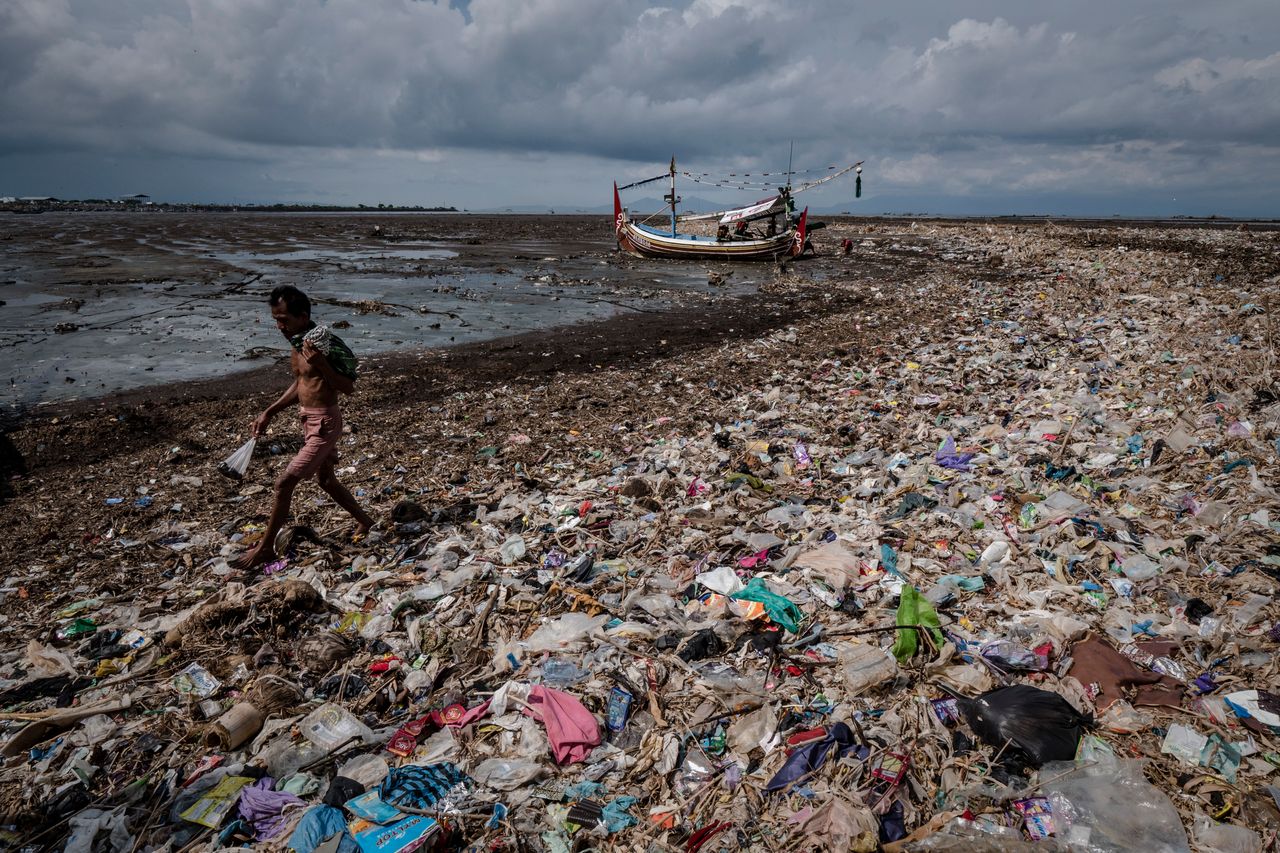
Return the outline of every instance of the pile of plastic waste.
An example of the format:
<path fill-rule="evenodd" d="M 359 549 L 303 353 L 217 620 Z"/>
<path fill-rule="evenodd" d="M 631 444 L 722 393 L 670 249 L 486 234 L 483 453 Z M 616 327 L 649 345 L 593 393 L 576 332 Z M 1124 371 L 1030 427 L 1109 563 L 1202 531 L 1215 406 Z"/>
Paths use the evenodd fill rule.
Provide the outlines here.
<path fill-rule="evenodd" d="M 219 481 L 213 467 L 239 442 L 230 432 L 209 459 L 124 471 L 146 490 L 121 496 L 110 529 L 62 564 L 34 555 L 9 569 L 0 697 L 4 712 L 1 837 L 26 850 L 178 851 L 243 846 L 299 851 L 678 849 L 1225 851 L 1272 849 L 1280 826 L 1280 621 L 1280 401 L 1275 359 L 1277 242 L 1272 235 L 1214 231 L 1164 232 L 904 224 L 878 229 L 831 228 L 855 247 L 815 283 L 798 264 L 779 288 L 864 287 L 863 303 L 754 341 L 728 343 L 639 371 L 569 377 L 557 391 L 530 386 L 477 390 L 448 403 L 480 425 L 487 411 L 506 406 L 524 426 L 453 444 L 424 437 L 440 410 L 354 414 L 339 473 L 386 522 L 357 543 L 318 530 L 341 522 L 336 506 L 312 503 L 278 541 L 281 559 L 250 580 L 229 580 L 227 559 L 262 535 L 262 517 L 232 517 L 262 503 L 278 458 L 262 443 L 242 482 Z M 859 246 L 933 256 L 910 282 L 888 291 L 858 273 Z M 156 511 L 216 489 L 198 513 Z M 605 409 L 567 409 L 565 400 L 609 399 Z M 138 588 L 128 578 L 146 569 L 158 582 Z"/>

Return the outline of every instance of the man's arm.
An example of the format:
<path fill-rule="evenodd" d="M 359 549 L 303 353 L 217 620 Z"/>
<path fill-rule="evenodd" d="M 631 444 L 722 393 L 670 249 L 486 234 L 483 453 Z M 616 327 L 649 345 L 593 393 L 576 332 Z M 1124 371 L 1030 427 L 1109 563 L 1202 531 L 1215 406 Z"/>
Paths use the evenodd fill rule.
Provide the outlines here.
<path fill-rule="evenodd" d="M 312 345 L 309 341 L 304 341 L 302 354 L 309 364 L 317 370 L 323 380 L 337 391 L 344 394 L 351 394 L 354 390 L 354 382 L 350 378 L 338 373 L 334 370 L 327 357 Z"/>
<path fill-rule="evenodd" d="M 297 403 L 298 399 L 298 382 L 296 378 L 282 396 L 264 410 L 252 423 L 252 431 L 255 436 L 259 436 L 265 433 L 267 426 L 272 418 L 279 412 Z"/>

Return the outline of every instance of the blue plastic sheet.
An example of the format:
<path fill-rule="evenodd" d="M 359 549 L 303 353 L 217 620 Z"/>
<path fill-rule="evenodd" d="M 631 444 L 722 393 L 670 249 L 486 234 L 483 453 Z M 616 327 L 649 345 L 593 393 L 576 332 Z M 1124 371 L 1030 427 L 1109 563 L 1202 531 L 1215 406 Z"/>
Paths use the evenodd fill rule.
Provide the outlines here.
<path fill-rule="evenodd" d="M 359 848 L 355 840 L 347 831 L 347 822 L 342 811 L 331 806 L 320 805 L 307 812 L 303 817 L 288 842 L 288 847 L 297 853 L 311 853 L 322 843 L 335 835 L 342 834 L 338 847 L 338 853 L 359 853 Z"/>
<path fill-rule="evenodd" d="M 887 572 L 897 577 L 902 577 L 898 569 L 898 555 L 892 546 L 886 543 L 882 543 L 880 547 L 880 563 L 882 568 Z"/>
<path fill-rule="evenodd" d="M 602 815 L 607 830 L 611 835 L 638 824 L 638 819 L 627 812 L 637 802 L 637 798 L 630 796 L 623 796 L 615 799 L 604 806 Z"/>

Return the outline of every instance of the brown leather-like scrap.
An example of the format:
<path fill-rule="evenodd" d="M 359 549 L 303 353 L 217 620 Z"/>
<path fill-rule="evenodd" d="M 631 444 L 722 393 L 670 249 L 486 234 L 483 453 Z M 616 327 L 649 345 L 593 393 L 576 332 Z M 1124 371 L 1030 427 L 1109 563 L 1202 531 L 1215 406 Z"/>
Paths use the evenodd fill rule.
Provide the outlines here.
<path fill-rule="evenodd" d="M 1185 687 L 1174 678 L 1142 669 L 1104 640 L 1094 635 L 1088 635 L 1071 648 L 1072 664 L 1068 672 L 1090 691 L 1093 684 L 1098 687 L 1093 701 L 1100 712 L 1117 700 L 1126 699 L 1136 706 L 1159 706 L 1180 707 Z"/>

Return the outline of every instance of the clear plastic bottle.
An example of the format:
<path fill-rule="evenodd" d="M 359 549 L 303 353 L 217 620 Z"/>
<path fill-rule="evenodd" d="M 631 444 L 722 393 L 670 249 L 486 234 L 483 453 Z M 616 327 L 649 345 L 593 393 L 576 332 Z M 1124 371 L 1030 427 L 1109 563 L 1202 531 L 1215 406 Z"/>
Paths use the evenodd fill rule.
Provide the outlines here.
<path fill-rule="evenodd" d="M 550 658 L 542 666 L 542 681 L 545 686 L 557 689 L 562 689 L 575 683 L 590 673 L 580 668 L 572 661 L 562 658 Z"/>

